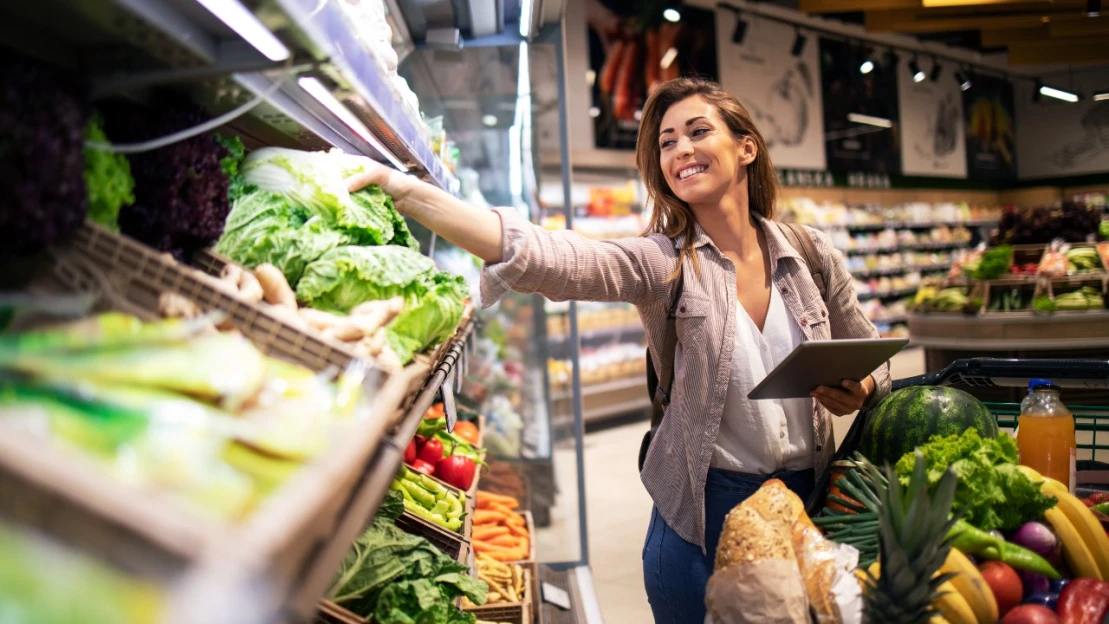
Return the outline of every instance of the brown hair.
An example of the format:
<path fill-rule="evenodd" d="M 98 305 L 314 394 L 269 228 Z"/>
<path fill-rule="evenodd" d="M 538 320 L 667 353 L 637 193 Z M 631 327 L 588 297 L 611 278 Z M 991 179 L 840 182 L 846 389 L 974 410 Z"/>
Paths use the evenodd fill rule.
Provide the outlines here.
<path fill-rule="evenodd" d="M 724 90 L 718 83 L 698 78 L 680 78 L 661 84 L 649 97 L 643 109 L 636 148 L 636 159 L 650 199 L 654 201 L 654 209 L 647 229 L 647 233 L 661 233 L 673 239 L 684 234 L 685 239 L 677 268 L 671 278 L 675 279 L 681 272 L 682 263 L 687 257 L 693 260 L 695 269 L 699 272 L 699 264 L 693 252 L 693 241 L 695 234 L 695 218 L 689 206 L 675 195 L 666 181 L 660 162 L 660 149 L 658 138 L 663 117 L 671 106 L 691 96 L 700 96 L 715 107 L 735 138 L 750 137 L 757 147 L 757 157 L 747 168 L 749 209 L 768 219 L 773 219 L 778 189 L 778 179 L 765 142 L 748 112 L 735 97 Z"/>

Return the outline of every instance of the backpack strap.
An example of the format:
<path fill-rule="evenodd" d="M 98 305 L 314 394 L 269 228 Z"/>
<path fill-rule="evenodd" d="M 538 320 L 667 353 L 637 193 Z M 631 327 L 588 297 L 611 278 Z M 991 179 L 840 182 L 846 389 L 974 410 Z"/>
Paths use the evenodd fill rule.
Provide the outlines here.
<path fill-rule="evenodd" d="M 678 276 L 673 289 L 667 319 L 666 331 L 659 360 L 658 383 L 652 398 L 652 405 L 651 428 L 656 429 L 661 423 L 665 410 L 669 403 L 673 379 L 675 351 L 677 342 L 676 327 L 676 312 L 682 295 L 684 283 L 684 270 Z"/>
<path fill-rule="evenodd" d="M 820 257 L 816 250 L 814 242 L 809 232 L 802 225 L 773 221 L 789 242 L 802 256 L 811 273 L 823 301 L 827 304 L 827 284 L 824 263 L 818 260 Z"/>

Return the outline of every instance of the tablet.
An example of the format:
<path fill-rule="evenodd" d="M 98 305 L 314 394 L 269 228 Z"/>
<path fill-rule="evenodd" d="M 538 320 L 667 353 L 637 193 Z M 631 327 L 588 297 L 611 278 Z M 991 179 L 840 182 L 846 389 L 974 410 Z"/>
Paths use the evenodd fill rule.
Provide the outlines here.
<path fill-rule="evenodd" d="M 862 380 L 907 345 L 909 340 L 905 338 L 884 339 L 851 339 L 804 342 L 794 350 L 747 395 L 752 400 L 796 398 L 808 398 L 813 390 L 820 386 L 840 387 L 843 379 Z"/>

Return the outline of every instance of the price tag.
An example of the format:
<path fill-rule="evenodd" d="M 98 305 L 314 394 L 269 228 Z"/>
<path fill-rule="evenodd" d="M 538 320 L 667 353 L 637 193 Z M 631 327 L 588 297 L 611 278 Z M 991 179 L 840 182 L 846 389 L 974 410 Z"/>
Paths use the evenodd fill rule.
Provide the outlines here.
<path fill-rule="evenodd" d="M 554 605 L 564 610 L 569 611 L 572 607 L 568 592 L 544 581 L 541 585 L 542 593 L 544 601 Z"/>

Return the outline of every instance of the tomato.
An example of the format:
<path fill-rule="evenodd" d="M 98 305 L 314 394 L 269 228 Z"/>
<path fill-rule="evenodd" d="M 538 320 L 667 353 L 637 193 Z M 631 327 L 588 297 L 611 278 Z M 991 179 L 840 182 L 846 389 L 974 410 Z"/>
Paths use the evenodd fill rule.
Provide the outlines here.
<path fill-rule="evenodd" d="M 404 463 L 410 464 L 417 459 L 419 450 L 415 438 L 408 443 L 404 452 Z"/>
<path fill-rule="evenodd" d="M 1030 605 L 1023 605 L 1013 609 L 1002 619 L 1001 624 L 1058 624 L 1060 621 L 1057 615 L 1049 609 L 1040 605 L 1028 604 Z"/>
<path fill-rule="evenodd" d="M 445 409 L 443 403 L 436 403 L 428 409 L 424 416 L 425 419 L 433 420 L 445 417 Z"/>
<path fill-rule="evenodd" d="M 979 570 L 994 596 L 998 605 L 1000 616 L 1004 617 L 1008 612 L 1021 604 L 1024 591 L 1020 577 L 1013 568 L 1004 563 L 996 561 L 989 561 L 980 566 Z"/>
<path fill-rule="evenodd" d="M 433 465 L 421 459 L 416 459 L 411 463 L 411 468 L 416 471 L 430 476 L 434 474 L 435 469 Z"/>
<path fill-rule="evenodd" d="M 475 446 L 478 446 L 479 432 L 477 426 L 471 422 L 467 421 L 460 421 L 456 423 L 453 434 Z"/>
<path fill-rule="evenodd" d="M 429 438 L 419 451 L 418 458 L 433 466 L 445 456 L 444 449 L 442 442 L 434 438 Z"/>
<path fill-rule="evenodd" d="M 451 485 L 464 491 L 469 489 L 472 485 L 476 470 L 476 466 L 472 459 L 463 456 L 455 455 L 440 460 L 436 466 L 434 476 Z"/>

